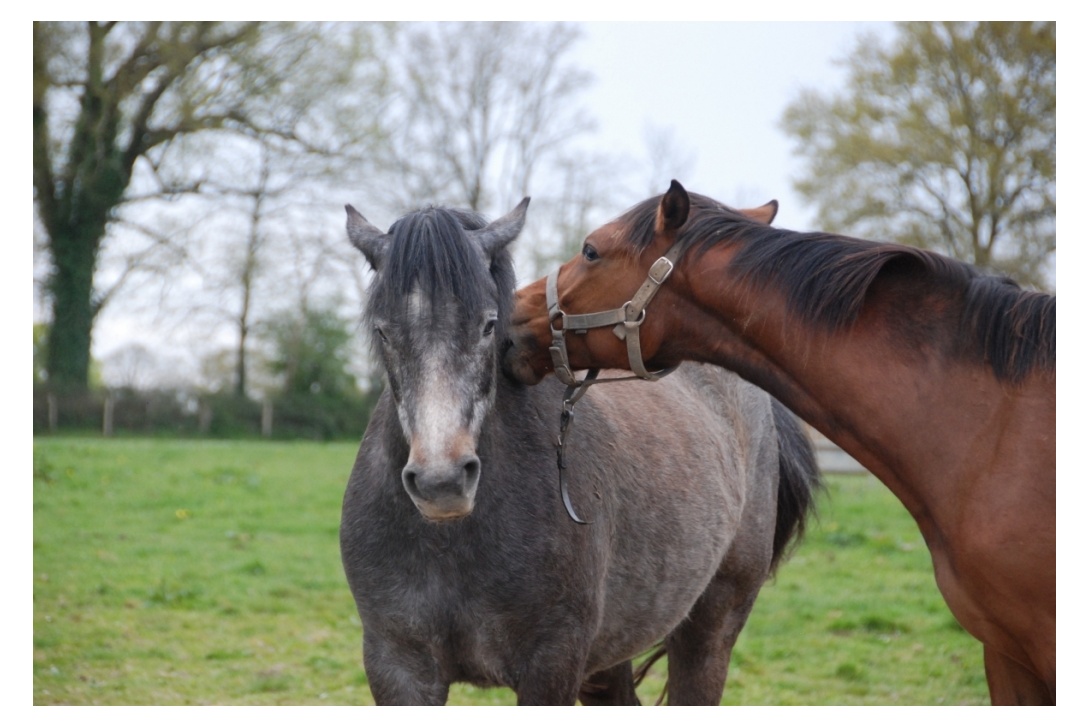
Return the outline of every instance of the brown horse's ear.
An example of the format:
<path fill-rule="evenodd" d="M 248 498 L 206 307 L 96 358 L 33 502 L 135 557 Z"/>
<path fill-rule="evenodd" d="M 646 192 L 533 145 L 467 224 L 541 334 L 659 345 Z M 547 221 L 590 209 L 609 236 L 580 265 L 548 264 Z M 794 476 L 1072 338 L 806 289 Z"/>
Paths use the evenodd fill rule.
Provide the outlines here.
<path fill-rule="evenodd" d="M 365 255 L 373 270 L 378 271 L 384 262 L 388 238 L 377 228 L 372 225 L 351 205 L 346 205 L 347 220 L 346 227 L 350 242 Z"/>
<path fill-rule="evenodd" d="M 756 222 L 770 226 L 778 211 L 778 201 L 774 199 L 759 207 L 739 210 L 744 216 Z"/>
<path fill-rule="evenodd" d="M 670 188 L 663 196 L 658 209 L 655 222 L 655 232 L 659 234 L 673 232 L 680 228 L 686 222 L 690 209 L 690 201 L 688 193 L 678 181 L 672 179 Z"/>

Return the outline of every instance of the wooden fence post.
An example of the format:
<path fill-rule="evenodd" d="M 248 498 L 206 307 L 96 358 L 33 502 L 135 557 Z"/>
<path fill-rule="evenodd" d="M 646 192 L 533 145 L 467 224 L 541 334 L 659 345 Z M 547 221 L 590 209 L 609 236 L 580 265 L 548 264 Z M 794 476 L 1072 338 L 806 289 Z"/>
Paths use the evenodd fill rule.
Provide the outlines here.
<path fill-rule="evenodd" d="M 57 399 L 54 393 L 50 392 L 46 396 L 47 404 L 48 426 L 50 433 L 56 433 L 58 426 L 58 406 Z"/>
<path fill-rule="evenodd" d="M 113 434 L 114 424 L 113 420 L 114 410 L 114 398 L 112 392 L 107 391 L 104 402 L 103 415 L 103 435 L 110 438 Z"/>
<path fill-rule="evenodd" d="M 210 430 L 213 415 L 212 408 L 207 401 L 201 399 L 198 404 L 198 432 L 202 435 L 207 435 Z"/>
<path fill-rule="evenodd" d="M 271 400 L 267 398 L 263 400 L 262 411 L 261 426 L 262 436 L 269 439 L 272 435 L 273 419 L 273 405 Z"/>

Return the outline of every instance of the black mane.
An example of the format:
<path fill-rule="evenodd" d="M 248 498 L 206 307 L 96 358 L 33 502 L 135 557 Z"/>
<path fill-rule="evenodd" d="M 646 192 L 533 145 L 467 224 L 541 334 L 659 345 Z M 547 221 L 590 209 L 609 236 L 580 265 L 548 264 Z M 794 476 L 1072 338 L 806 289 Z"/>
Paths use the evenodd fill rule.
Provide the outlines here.
<path fill-rule="evenodd" d="M 683 256 L 695 247 L 698 254 L 719 243 L 741 246 L 730 267 L 744 285 L 778 287 L 800 320 L 829 329 L 844 329 L 857 318 L 875 281 L 908 275 L 960 311 L 954 334 L 958 354 L 989 363 L 998 379 L 1017 382 L 1034 369 L 1054 371 L 1056 353 L 1055 296 L 1022 289 L 1009 278 L 986 274 L 970 265 L 926 250 L 889 243 L 880 243 L 820 232 L 801 233 L 760 224 L 706 196 L 690 193 L 690 213 L 678 236 Z M 634 206 L 619 219 L 629 240 L 641 251 L 651 244 L 660 195 Z"/>

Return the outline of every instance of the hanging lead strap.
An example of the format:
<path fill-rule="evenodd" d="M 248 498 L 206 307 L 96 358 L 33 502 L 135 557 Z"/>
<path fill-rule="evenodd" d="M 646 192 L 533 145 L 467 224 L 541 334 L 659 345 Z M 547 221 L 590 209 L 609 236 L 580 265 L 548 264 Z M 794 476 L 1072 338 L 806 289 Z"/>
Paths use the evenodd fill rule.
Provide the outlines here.
<path fill-rule="evenodd" d="M 560 432 L 556 443 L 560 492 L 562 500 L 568 515 L 576 524 L 589 524 L 579 517 L 575 511 L 569 496 L 565 474 L 566 466 L 565 456 L 567 432 L 574 419 L 574 405 L 586 392 L 594 381 L 598 373 L 599 369 L 592 369 L 587 372 L 586 377 L 575 385 L 568 385 L 562 407 Z"/>

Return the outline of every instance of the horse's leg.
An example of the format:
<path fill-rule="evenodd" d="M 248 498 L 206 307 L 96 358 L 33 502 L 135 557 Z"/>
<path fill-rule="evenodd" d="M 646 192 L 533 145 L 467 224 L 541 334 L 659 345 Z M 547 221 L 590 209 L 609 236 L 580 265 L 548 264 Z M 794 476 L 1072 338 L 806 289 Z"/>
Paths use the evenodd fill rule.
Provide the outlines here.
<path fill-rule="evenodd" d="M 761 587 L 767 579 L 770 551 L 766 559 L 760 551 L 762 547 L 771 550 L 771 537 L 761 534 L 759 538 L 751 533 L 768 528 L 755 520 L 753 525 L 736 534 L 735 541 L 716 575 L 691 610 L 688 616 L 665 640 L 668 662 L 667 703 L 671 705 L 718 705 L 722 699 L 732 649 L 751 611 Z"/>
<path fill-rule="evenodd" d="M 518 706 L 556 705 L 569 706 L 574 705 L 578 697 L 583 680 L 590 637 L 586 633 L 570 633 L 567 637 L 550 638 L 546 635 L 542 637 L 544 642 L 540 648 L 526 654 L 525 660 L 518 670 L 519 675 L 518 682 L 514 685 Z"/>
<path fill-rule="evenodd" d="M 1020 664 L 1012 660 L 994 648 L 984 646 L 984 663 L 992 705 L 1055 705 L 1055 693 L 1045 682 Z"/>
<path fill-rule="evenodd" d="M 719 705 L 726 680 L 731 651 L 756 599 L 757 590 L 743 594 L 737 592 L 722 594 L 718 600 L 714 591 L 723 589 L 710 588 L 696 604 L 690 614 L 666 639 L 668 662 L 667 702 L 671 705 Z"/>
<path fill-rule="evenodd" d="M 446 703 L 449 687 L 440 677 L 438 665 L 425 649 L 413 651 L 405 649 L 391 648 L 385 640 L 371 637 L 364 631 L 364 666 L 373 697 L 378 705 L 442 706 Z"/>
<path fill-rule="evenodd" d="M 524 679 L 516 690 L 518 706 L 569 706 L 574 705 L 579 694 L 580 685 L 577 679 L 573 681 L 570 674 L 537 672 L 526 675 Z"/>
<path fill-rule="evenodd" d="M 639 705 L 640 703 L 635 691 L 632 666 L 632 662 L 629 660 L 608 669 L 600 671 L 587 677 L 579 691 L 579 699 L 584 705 L 593 706 L 618 705 Z"/>

